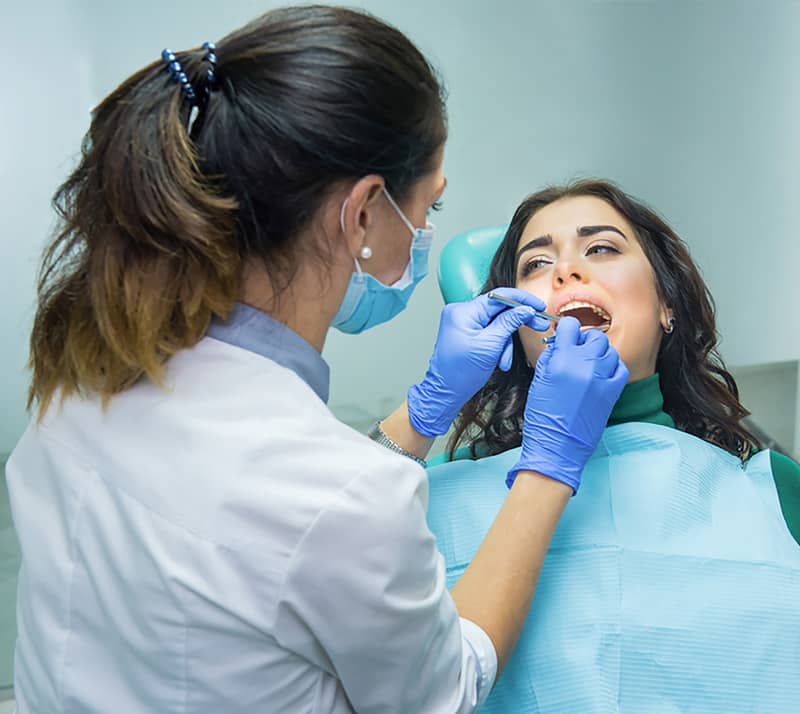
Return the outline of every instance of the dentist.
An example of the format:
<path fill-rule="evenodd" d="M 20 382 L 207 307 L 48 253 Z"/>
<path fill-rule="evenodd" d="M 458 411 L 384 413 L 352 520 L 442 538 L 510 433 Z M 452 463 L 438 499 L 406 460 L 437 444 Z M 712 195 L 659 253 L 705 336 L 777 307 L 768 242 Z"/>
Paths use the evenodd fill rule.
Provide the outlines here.
<path fill-rule="evenodd" d="M 525 413 L 527 448 L 504 508 L 451 596 L 446 589 L 443 561 L 426 523 L 427 480 L 421 464 L 434 437 L 446 432 L 461 406 L 482 386 L 497 365 L 511 365 L 511 335 L 523 325 L 544 331 L 543 302 L 520 290 L 503 291 L 527 305 L 510 310 L 483 297 L 444 309 L 429 369 L 403 405 L 365 437 L 337 421 L 326 406 L 329 374 L 321 353 L 329 328 L 358 333 L 397 315 L 425 273 L 434 230 L 425 220 L 445 189 L 442 162 L 446 125 L 442 91 L 427 61 L 402 33 L 365 13 L 319 6 L 276 10 L 231 33 L 218 44 L 163 56 L 122 83 L 94 111 L 79 165 L 57 194 L 61 227 L 44 258 L 31 348 L 33 420 L 7 464 L 9 490 L 23 561 L 19 582 L 15 690 L 19 714 L 262 712 L 469 712 L 481 705 L 510 653 L 526 615 L 549 539 L 628 375 L 603 334 L 580 335 L 575 320 L 562 320 L 555 344 L 540 361 Z"/>

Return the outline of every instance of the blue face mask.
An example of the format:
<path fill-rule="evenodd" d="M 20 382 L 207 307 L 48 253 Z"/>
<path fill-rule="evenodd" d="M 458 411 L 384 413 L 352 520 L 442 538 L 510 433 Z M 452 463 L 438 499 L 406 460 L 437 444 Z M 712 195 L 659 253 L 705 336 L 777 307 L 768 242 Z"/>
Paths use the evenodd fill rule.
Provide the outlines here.
<path fill-rule="evenodd" d="M 428 222 L 425 229 L 415 228 L 406 217 L 386 190 L 385 195 L 402 220 L 412 233 L 409 262 L 404 273 L 398 281 L 388 286 L 383 284 L 372 276 L 362 271 L 358 259 L 354 258 L 356 270 L 352 275 L 343 300 L 332 322 L 332 326 L 347 334 L 356 334 L 392 319 L 404 309 L 416 285 L 428 274 L 428 259 L 436 228 Z M 341 224 L 344 232 L 343 220 L 345 204 L 342 208 Z"/>

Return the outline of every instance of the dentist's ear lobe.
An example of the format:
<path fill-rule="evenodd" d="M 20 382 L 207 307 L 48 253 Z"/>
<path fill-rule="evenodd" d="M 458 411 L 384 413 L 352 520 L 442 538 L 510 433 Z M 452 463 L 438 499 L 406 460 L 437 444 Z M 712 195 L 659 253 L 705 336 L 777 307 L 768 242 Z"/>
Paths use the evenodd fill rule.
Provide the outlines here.
<path fill-rule="evenodd" d="M 367 230 L 372 219 L 374 210 L 383 192 L 384 183 L 383 178 L 377 175 L 370 175 L 364 177 L 355 183 L 347 194 L 341 198 L 342 202 L 338 210 L 338 226 L 347 244 L 348 250 L 353 258 L 359 256 L 366 259 L 362 252 L 365 247 Z"/>

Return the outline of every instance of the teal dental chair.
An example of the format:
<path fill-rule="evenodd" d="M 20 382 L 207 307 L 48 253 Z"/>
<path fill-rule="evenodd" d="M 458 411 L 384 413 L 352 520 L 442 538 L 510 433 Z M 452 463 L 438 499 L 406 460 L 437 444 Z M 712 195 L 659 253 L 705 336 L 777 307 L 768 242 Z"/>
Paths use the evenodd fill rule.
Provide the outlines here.
<path fill-rule="evenodd" d="M 438 283 L 445 303 L 470 300 L 478 295 L 487 277 L 492 259 L 506 232 L 508 225 L 501 225 L 475 229 L 458 234 L 449 240 L 440 253 L 438 272 Z"/>
<path fill-rule="evenodd" d="M 478 295 L 487 277 L 492 259 L 506 232 L 508 225 L 501 225 L 470 230 L 456 235 L 447 242 L 440 255 L 438 267 L 438 282 L 445 304 L 470 300 Z M 441 453 L 427 460 L 428 468 L 447 462 L 446 453 Z M 468 447 L 463 447 L 456 453 L 456 458 L 465 458 L 469 451 Z"/>

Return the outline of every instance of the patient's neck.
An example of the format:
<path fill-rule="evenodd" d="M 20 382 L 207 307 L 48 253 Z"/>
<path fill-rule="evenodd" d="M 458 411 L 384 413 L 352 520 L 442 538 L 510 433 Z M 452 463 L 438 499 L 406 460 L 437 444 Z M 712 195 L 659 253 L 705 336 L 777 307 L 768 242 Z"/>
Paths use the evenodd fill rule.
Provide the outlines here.
<path fill-rule="evenodd" d="M 649 377 L 629 384 L 624 389 L 611 414 L 608 424 L 610 426 L 630 422 L 642 422 L 662 425 L 674 428 L 675 424 L 671 417 L 663 411 L 663 397 L 661 392 L 659 375 L 656 373 Z"/>

